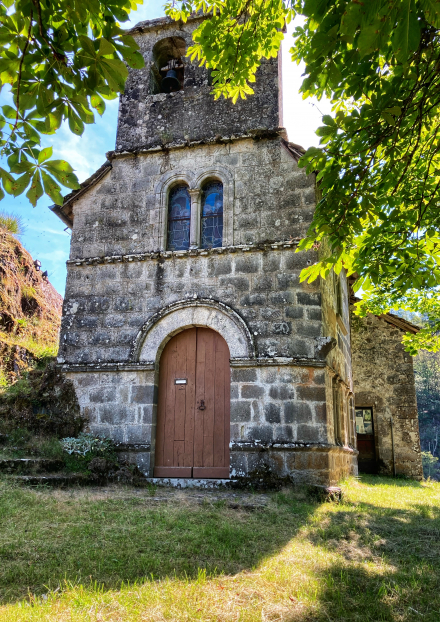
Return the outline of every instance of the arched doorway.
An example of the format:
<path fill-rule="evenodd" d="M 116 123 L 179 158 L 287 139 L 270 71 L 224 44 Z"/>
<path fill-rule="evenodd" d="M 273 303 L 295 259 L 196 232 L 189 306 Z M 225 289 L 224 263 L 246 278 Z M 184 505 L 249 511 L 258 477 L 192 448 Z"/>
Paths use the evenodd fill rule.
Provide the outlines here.
<path fill-rule="evenodd" d="M 199 327 L 185 330 L 173 337 L 164 348 L 160 359 L 158 407 L 154 477 L 216 478 L 229 478 L 230 397 L 230 355 L 228 345 L 221 335 L 212 329 Z"/>

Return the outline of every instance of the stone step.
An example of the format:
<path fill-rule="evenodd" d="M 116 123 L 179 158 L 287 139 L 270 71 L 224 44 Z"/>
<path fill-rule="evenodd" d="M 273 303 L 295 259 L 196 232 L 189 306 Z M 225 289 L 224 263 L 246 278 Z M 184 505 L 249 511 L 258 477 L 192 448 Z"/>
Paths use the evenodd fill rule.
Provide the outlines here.
<path fill-rule="evenodd" d="M 6 474 L 22 474 L 53 473 L 63 469 L 64 465 L 63 461 L 58 459 L 34 458 L 24 458 L 20 459 L 6 459 L 0 460 L 0 472 Z"/>
<path fill-rule="evenodd" d="M 72 473 L 70 474 L 56 473 L 54 474 L 50 474 L 44 475 L 40 474 L 30 475 L 12 475 L 10 479 L 22 485 L 35 486 L 48 486 L 56 488 L 61 488 L 91 484 L 89 479 L 84 473 Z"/>

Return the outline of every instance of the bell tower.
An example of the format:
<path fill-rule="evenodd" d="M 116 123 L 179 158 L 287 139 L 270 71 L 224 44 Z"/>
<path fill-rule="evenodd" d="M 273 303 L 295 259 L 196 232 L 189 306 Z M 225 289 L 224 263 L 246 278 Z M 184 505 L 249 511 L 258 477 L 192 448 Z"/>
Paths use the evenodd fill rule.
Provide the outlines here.
<path fill-rule="evenodd" d="M 185 53 L 192 42 L 192 33 L 205 17 L 196 15 L 184 23 L 164 18 L 139 23 L 131 32 L 139 45 L 145 60 L 145 68 L 138 70 L 130 69 L 125 91 L 120 100 L 116 151 L 140 151 L 158 147 L 174 147 L 197 142 L 201 144 L 239 137 L 275 134 L 282 124 L 280 57 L 264 61 L 258 71 L 253 96 L 233 104 L 230 100 L 220 99 L 215 101 L 211 93 L 212 89 L 210 71 L 189 60 Z"/>

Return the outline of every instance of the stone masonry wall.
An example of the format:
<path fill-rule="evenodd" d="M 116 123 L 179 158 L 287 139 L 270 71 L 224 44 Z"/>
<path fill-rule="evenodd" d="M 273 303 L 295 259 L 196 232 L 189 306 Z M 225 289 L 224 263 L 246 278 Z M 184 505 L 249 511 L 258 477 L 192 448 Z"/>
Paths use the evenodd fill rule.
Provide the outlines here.
<path fill-rule="evenodd" d="M 114 158 L 112 171 L 73 204 L 74 221 L 59 353 L 59 360 L 75 383 L 81 405 L 93 429 L 124 444 L 128 455 L 148 474 L 154 461 L 154 435 L 158 369 L 153 366 L 140 368 L 132 357 L 135 341 L 147 320 L 178 300 L 213 299 L 231 307 L 245 322 L 254 341 L 256 358 L 249 365 L 232 363 L 231 409 L 231 473 L 246 474 L 265 463 L 282 475 L 298 471 L 296 476 L 323 483 L 335 483 L 338 478 L 355 472 L 355 453 L 348 447 L 334 447 L 331 416 L 332 378 L 325 364 L 329 349 L 328 329 L 322 320 L 322 310 L 329 295 L 319 280 L 311 284 L 299 283 L 299 272 L 317 258 L 317 252 L 297 253 L 295 237 L 304 235 L 314 210 L 314 178 L 301 171 L 279 137 L 259 140 L 243 139 L 220 145 L 206 145 Z M 225 226 L 224 248 L 168 252 L 165 247 L 168 184 L 185 180 L 193 191 L 208 176 L 221 179 L 225 190 L 224 214 Z M 345 370 L 341 343 L 335 344 L 341 370 Z"/>
<path fill-rule="evenodd" d="M 295 253 L 294 249 L 272 250 L 269 255 L 257 250 L 192 257 L 172 257 L 166 260 L 155 259 L 141 262 L 69 266 L 69 270 L 60 343 L 59 362 L 73 364 L 96 364 L 102 362 L 127 362 L 137 336 L 147 319 L 164 307 L 177 301 L 194 298 L 212 298 L 230 306 L 244 318 L 253 335 L 258 357 L 297 357 L 314 358 L 317 346 L 316 338 L 321 336 L 321 323 L 314 318 L 320 307 L 320 295 L 314 289 L 299 283 L 299 273 L 306 258 Z"/>
<path fill-rule="evenodd" d="M 266 466 L 281 477 L 289 476 L 299 483 L 305 481 L 333 485 L 342 477 L 354 473 L 354 457 L 352 452 L 332 447 L 327 438 L 325 378 L 325 370 L 310 367 L 276 366 L 232 367 L 231 402 L 230 473 L 233 478 L 242 477 Z M 151 475 L 154 464 L 158 371 L 92 371 L 67 372 L 67 376 L 74 382 L 82 411 L 89 420 L 90 429 L 95 433 L 112 439 L 123 447 L 125 456 L 136 464 L 147 475 Z"/>
<path fill-rule="evenodd" d="M 227 144 L 203 145 L 189 148 L 146 153 L 142 155 L 118 158 L 112 161 L 112 168 L 105 178 L 74 203 L 74 221 L 70 254 L 71 259 L 148 252 L 165 249 L 166 215 L 166 195 L 169 184 L 181 181 L 198 186 L 200 177 L 217 178 L 223 182 L 225 193 L 224 217 L 229 239 L 223 245 L 231 245 L 255 243 L 265 241 L 286 240 L 303 236 L 312 218 L 315 204 L 315 175 L 305 175 L 285 148 L 280 138 L 269 140 L 238 140 Z"/>
<path fill-rule="evenodd" d="M 369 314 L 366 318 L 360 318 L 352 313 L 351 332 L 353 351 L 353 372 L 356 407 L 373 407 L 373 413 L 376 449 L 379 466 L 384 473 L 393 474 L 390 416 L 394 422 L 395 457 L 396 473 L 416 479 L 422 479 L 422 469 L 417 409 L 412 358 L 405 350 L 401 342 L 402 331 L 378 317 Z"/>
<path fill-rule="evenodd" d="M 299 272 L 316 257 L 315 252 L 296 254 L 294 245 L 272 248 L 271 242 L 289 239 L 292 231 L 299 235 L 308 227 L 313 209 L 313 176 L 305 176 L 278 140 L 270 141 L 241 141 L 219 157 L 214 147 L 206 146 L 190 150 L 172 152 L 167 159 L 162 153 L 117 160 L 108 176 L 74 204 L 74 222 L 59 355 L 66 363 L 96 363 L 100 361 L 126 361 L 137 333 L 150 316 L 166 305 L 186 297 L 211 297 L 233 307 L 247 322 L 255 338 L 259 356 L 314 356 L 315 338 L 322 336 L 320 316 L 321 297 L 319 281 L 309 285 L 299 283 Z M 233 175 L 232 195 L 225 208 L 224 219 L 232 219 L 233 243 L 255 245 L 222 250 L 151 254 L 144 260 L 123 261 L 121 256 L 156 251 L 161 243 L 159 201 L 151 189 L 156 186 L 164 159 L 173 171 L 211 169 L 214 159 Z M 269 245 L 259 244 L 268 239 Z"/>
<path fill-rule="evenodd" d="M 145 59 L 145 68 L 138 70 L 130 69 L 124 93 L 120 99 L 120 104 L 116 147 L 118 151 L 143 149 L 161 145 L 185 144 L 189 141 L 208 140 L 220 136 L 239 136 L 250 132 L 257 133 L 262 130 L 275 129 L 282 126 L 279 109 L 278 59 L 263 60 L 254 85 L 254 95 L 245 100 L 239 99 L 236 104 L 222 98 L 214 102 L 207 68 L 199 67 L 197 61 L 191 62 L 189 58 L 184 58 L 184 81 L 183 90 L 167 94 L 163 93 L 153 94 L 152 83 L 153 48 L 156 43 L 164 38 L 173 37 L 177 40 L 183 39 L 186 50 L 192 43 L 192 33 L 200 23 L 200 18 L 189 20 L 185 25 L 166 18 L 138 24 L 132 32 Z"/>
<path fill-rule="evenodd" d="M 335 346 L 329 353 L 327 359 L 328 364 L 333 373 L 328 373 L 327 384 L 328 399 L 327 406 L 329 410 L 328 421 L 329 428 L 328 434 L 336 443 L 335 432 L 335 406 L 333 393 L 335 384 L 338 388 L 340 399 L 340 406 L 341 432 L 339 442 L 342 446 L 356 448 L 355 433 L 355 415 L 353 405 L 353 384 L 351 360 L 350 317 L 348 298 L 348 284 L 344 269 L 340 274 L 330 273 L 328 277 L 321 282 L 323 325 L 323 334 L 334 339 Z M 340 303 L 339 308 L 337 301 L 339 295 Z"/>

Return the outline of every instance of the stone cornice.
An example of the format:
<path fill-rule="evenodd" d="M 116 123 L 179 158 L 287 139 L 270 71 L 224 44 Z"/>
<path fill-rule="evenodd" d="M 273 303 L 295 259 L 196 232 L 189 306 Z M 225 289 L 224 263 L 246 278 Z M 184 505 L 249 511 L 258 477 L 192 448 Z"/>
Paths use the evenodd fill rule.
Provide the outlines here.
<path fill-rule="evenodd" d="M 286 138 L 287 136 L 286 129 L 282 127 L 273 127 L 271 128 L 263 128 L 241 133 L 221 136 L 217 135 L 198 140 L 181 140 L 167 143 L 163 143 L 151 145 L 141 145 L 127 149 L 123 147 L 107 152 L 106 156 L 109 161 L 119 158 L 135 157 L 160 152 L 168 152 L 172 150 L 197 147 L 206 145 L 227 144 L 246 139 L 257 140 L 272 139 L 282 139 L 287 144 Z M 181 96 L 184 91 L 178 91 L 166 95 L 161 94 L 150 96 L 153 102 L 160 101 L 160 98 Z"/>
<path fill-rule="evenodd" d="M 291 240 L 283 241 L 265 242 L 253 244 L 231 246 L 208 249 L 193 249 L 182 251 L 150 251 L 143 253 L 137 253 L 122 255 L 113 255 L 92 257 L 71 259 L 66 262 L 67 266 L 79 266 L 105 264 L 122 263 L 141 262 L 159 259 L 174 259 L 190 257 L 209 256 L 216 256 L 224 254 L 228 254 L 239 253 L 274 250 L 295 249 L 298 245 L 301 238 L 296 238 Z"/>

